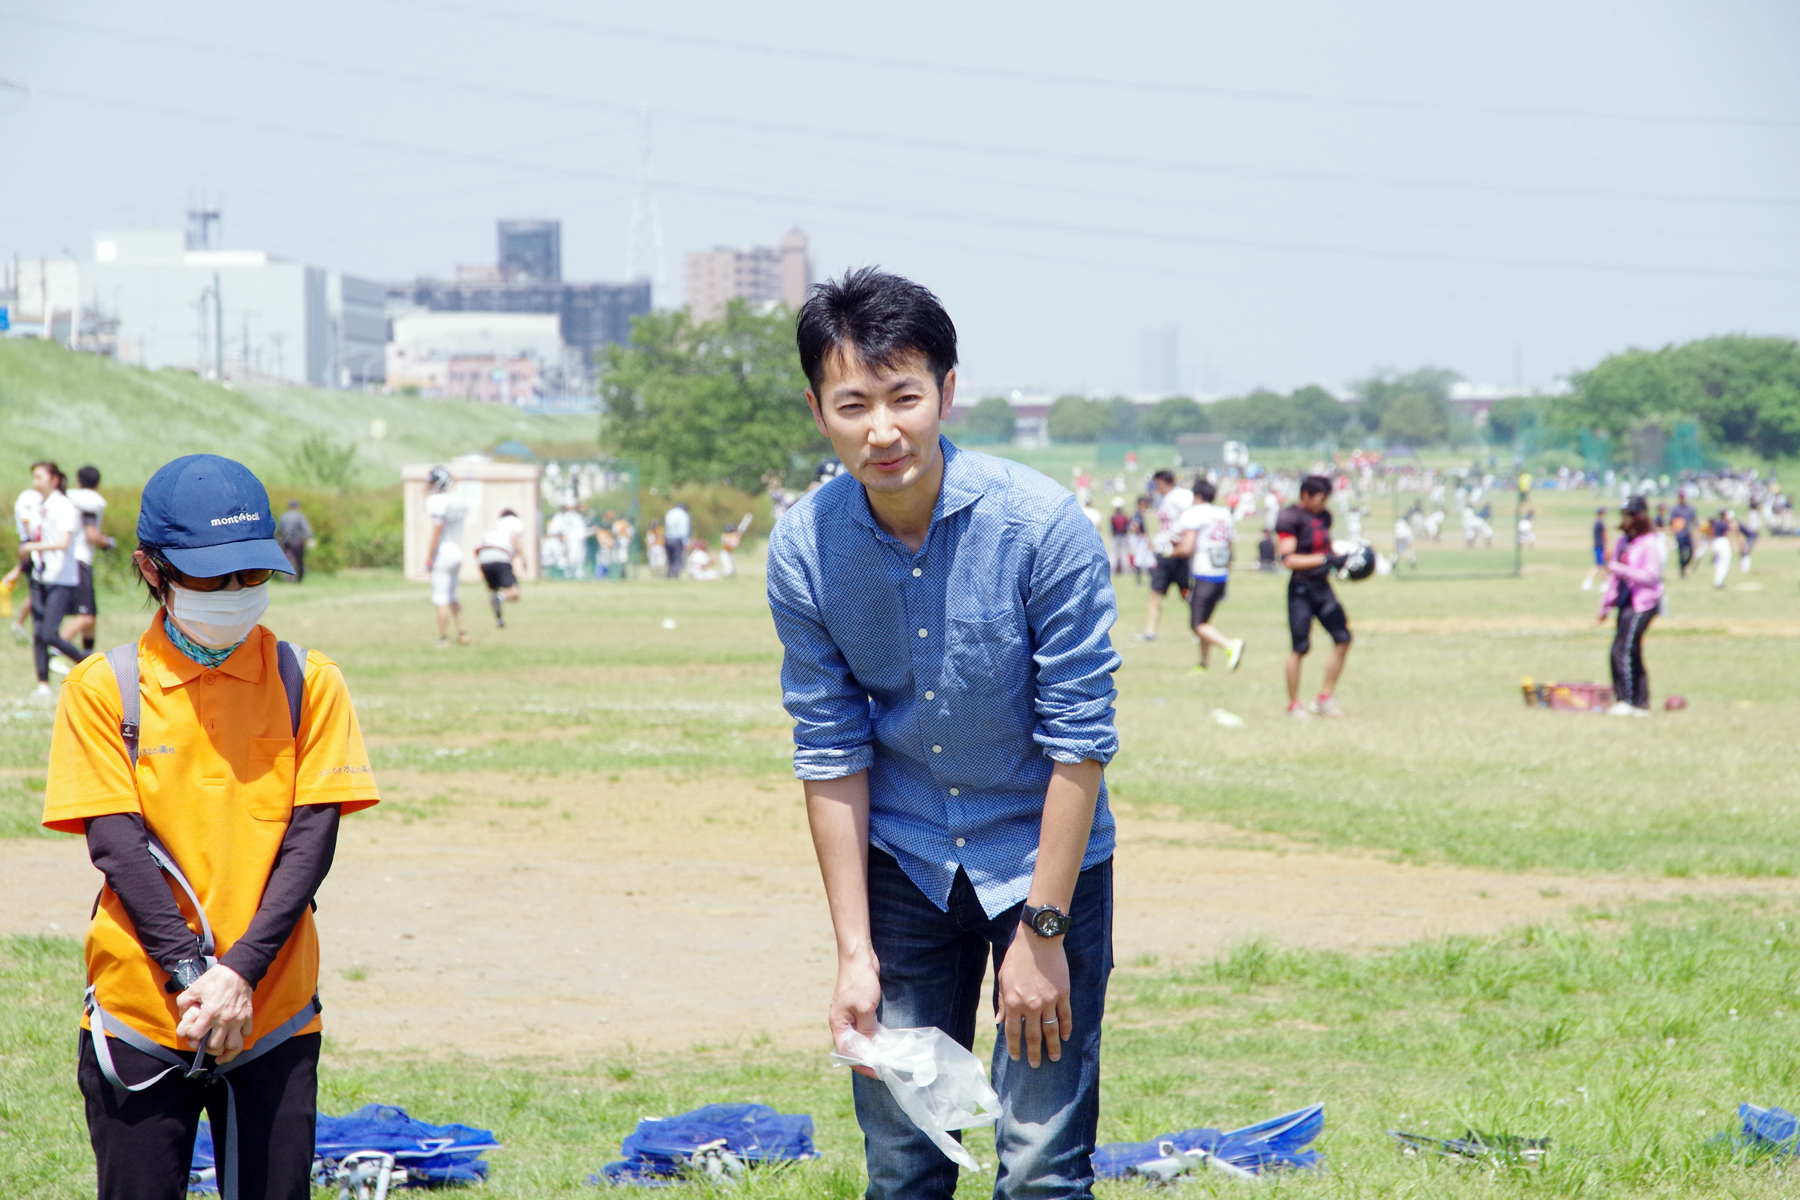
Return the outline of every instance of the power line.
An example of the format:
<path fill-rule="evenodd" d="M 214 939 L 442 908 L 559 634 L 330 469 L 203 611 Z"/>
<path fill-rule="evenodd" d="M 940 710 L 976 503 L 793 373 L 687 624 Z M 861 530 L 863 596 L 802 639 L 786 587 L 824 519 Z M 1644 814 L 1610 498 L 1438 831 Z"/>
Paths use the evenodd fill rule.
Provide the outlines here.
<path fill-rule="evenodd" d="M 1800 198 L 1765 197 L 1515 184 L 1471 183 L 1438 178 L 1257 167 L 1223 163 L 1028 147 L 1012 144 L 962 141 L 675 110 L 658 110 L 662 119 L 720 128 L 970 154 L 986 158 L 998 156 L 1108 168 L 1140 169 L 1307 184 L 1319 183 L 1408 190 L 1610 202 L 1619 201 L 1740 206 L 1800 207 Z M 329 61 L 211 44 L 141 32 L 120 30 L 35 14 L 6 13 L 6 17 L 142 45 L 151 44 L 187 52 L 420 87 L 426 87 L 636 118 L 637 106 L 536 89 L 336 63 Z"/>
<path fill-rule="evenodd" d="M 1800 119 L 1639 112 L 1386 99 L 1362 96 L 1229 87 L 1053 72 L 989 65 L 954 64 L 806 47 L 790 47 L 708 35 L 651 30 L 595 20 L 502 10 L 448 0 L 376 0 L 389 6 L 648 40 L 700 48 L 803 60 L 812 68 L 847 65 L 1013 81 L 1062 87 L 1074 86 L 1148 93 L 1290 104 L 1539 119 L 1753 128 L 1800 129 Z"/>
<path fill-rule="evenodd" d="M 693 194 L 824 208 L 888 217 L 1072 235 L 1106 237 L 1157 244 L 1420 263 L 1592 272 L 1609 274 L 1800 282 L 1800 274 L 1696 267 L 1655 267 L 1630 264 L 1454 254 L 1287 242 L 1106 226 L 1023 217 L 949 212 L 704 183 L 661 180 L 661 187 Z M 328 132 L 57 89 L 40 89 L 40 94 L 83 103 L 324 142 L 333 142 L 391 153 L 402 153 L 614 184 L 627 189 L 637 182 L 629 176 L 595 169 L 528 162 L 469 151 L 452 150 L 336 132 Z"/>

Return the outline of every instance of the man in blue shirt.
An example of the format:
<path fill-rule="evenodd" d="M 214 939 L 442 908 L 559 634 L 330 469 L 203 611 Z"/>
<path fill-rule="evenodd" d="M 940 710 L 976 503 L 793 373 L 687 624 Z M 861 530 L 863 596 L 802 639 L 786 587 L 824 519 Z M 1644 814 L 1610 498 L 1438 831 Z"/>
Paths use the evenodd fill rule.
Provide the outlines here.
<path fill-rule="evenodd" d="M 1108 635 L 1116 614 L 1105 547 L 1071 494 L 1030 468 L 954 447 L 938 433 L 954 402 L 956 329 L 926 288 L 870 267 L 817 287 L 799 314 L 797 337 L 812 413 L 846 470 L 799 501 L 773 529 L 767 557 L 768 597 L 785 652 L 783 701 L 795 721 L 796 761 L 836 932 L 839 968 L 828 1018 L 834 1040 L 850 1028 L 935 1026 L 972 1047 L 986 956 L 995 958 L 997 1039 L 991 1072 L 1004 1112 L 997 1125 L 998 1196 L 1089 1197 L 1097 1119 L 1099 1031 L 1111 954 L 1113 824 L 1101 771 L 1117 750 L 1111 675 L 1120 662 Z M 915 1127 L 879 1082 L 857 1077 L 854 1097 L 867 1148 L 870 1198 L 950 1199 L 957 1168 Z"/>

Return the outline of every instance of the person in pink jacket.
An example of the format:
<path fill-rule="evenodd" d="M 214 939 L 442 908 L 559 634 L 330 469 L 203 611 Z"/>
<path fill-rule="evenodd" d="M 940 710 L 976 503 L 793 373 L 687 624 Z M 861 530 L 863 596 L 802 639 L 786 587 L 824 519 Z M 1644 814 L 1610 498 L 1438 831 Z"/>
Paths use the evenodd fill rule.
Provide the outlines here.
<path fill-rule="evenodd" d="M 1617 626 L 1611 652 L 1611 672 L 1615 703 L 1609 711 L 1610 715 L 1649 716 L 1649 688 L 1641 646 L 1649 625 L 1662 608 L 1665 552 L 1662 540 L 1655 531 L 1643 496 L 1632 496 L 1622 508 L 1621 535 L 1607 564 L 1608 580 L 1601 599 L 1599 623 L 1607 621 L 1610 610 L 1617 609 Z"/>

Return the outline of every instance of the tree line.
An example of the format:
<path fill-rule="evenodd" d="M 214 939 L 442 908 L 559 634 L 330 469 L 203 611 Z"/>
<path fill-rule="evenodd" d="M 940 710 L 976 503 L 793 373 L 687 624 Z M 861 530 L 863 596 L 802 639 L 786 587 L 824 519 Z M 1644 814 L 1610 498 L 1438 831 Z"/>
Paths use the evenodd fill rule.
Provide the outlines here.
<path fill-rule="evenodd" d="M 1632 432 L 1653 425 L 1668 433 L 1678 422 L 1696 421 L 1705 437 L 1717 446 L 1748 451 L 1768 461 L 1800 454 L 1800 343 L 1788 338 L 1732 335 L 1703 339 L 1650 351 L 1634 349 L 1607 357 L 1590 370 L 1573 376 L 1571 392 L 1546 404 L 1545 416 L 1552 426 L 1563 431 L 1590 430 L 1621 442 Z"/>
<path fill-rule="evenodd" d="M 717 321 L 696 322 L 686 310 L 654 312 L 635 318 L 630 342 L 607 347 L 600 357 L 601 445 L 608 453 L 638 459 L 646 484 L 721 484 L 756 492 L 772 475 L 796 486 L 830 450 L 801 398 L 806 385 L 795 354 L 791 311 L 759 310 L 735 301 Z M 1522 397 L 1494 403 L 1481 437 L 1497 447 L 1510 445 L 1527 426 L 1538 430 L 1542 444 L 1570 446 L 1583 429 L 1607 436 L 1623 449 L 1628 434 L 1655 423 L 1670 431 L 1677 422 L 1695 421 L 1714 446 L 1747 450 L 1768 460 L 1800 453 L 1800 344 L 1791 339 L 1735 335 L 1613 355 L 1572 378 L 1572 391 L 1561 397 Z M 1285 393 L 1267 389 L 1203 404 L 1177 395 L 1143 408 L 1122 397 L 1059 396 L 1049 408 L 1049 436 L 1056 442 L 1172 442 L 1185 433 L 1215 433 L 1258 447 L 1306 448 L 1356 444 L 1377 434 L 1388 447 L 1470 443 L 1477 432 L 1450 404 L 1450 387 L 1462 377 L 1446 368 L 1427 366 L 1410 371 L 1378 370 L 1352 384 L 1347 401 L 1314 384 Z M 1011 438 L 1018 415 L 1005 397 L 990 396 L 973 405 L 954 428 L 987 439 Z"/>
<path fill-rule="evenodd" d="M 1443 368 L 1425 367 L 1409 372 L 1379 371 L 1356 383 L 1347 403 L 1316 384 L 1283 393 L 1265 388 L 1202 405 L 1188 396 L 1170 396 L 1144 408 L 1124 398 L 1057 397 L 1047 415 L 1048 435 L 1055 442 L 1139 441 L 1168 443 L 1187 433 L 1215 433 L 1259 447 L 1309 447 L 1378 435 L 1390 444 L 1432 445 L 1448 440 L 1456 425 L 1449 401 L 1450 386 L 1462 376 Z M 1004 397 L 982 398 L 964 418 L 963 427 L 983 437 L 1011 437 L 1017 420 L 1016 410 Z"/>

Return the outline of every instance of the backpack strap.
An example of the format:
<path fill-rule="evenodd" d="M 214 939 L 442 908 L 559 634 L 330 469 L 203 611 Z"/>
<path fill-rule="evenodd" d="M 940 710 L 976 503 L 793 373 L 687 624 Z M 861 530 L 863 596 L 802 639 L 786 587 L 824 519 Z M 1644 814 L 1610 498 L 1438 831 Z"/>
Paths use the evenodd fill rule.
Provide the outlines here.
<path fill-rule="evenodd" d="M 126 746 L 131 765 L 134 770 L 138 759 L 141 700 L 137 642 L 131 642 L 107 651 L 106 658 L 118 684 L 121 700 L 120 730 Z"/>
<path fill-rule="evenodd" d="M 308 651 L 292 642 L 280 641 L 277 646 L 277 658 L 279 674 L 286 692 L 290 716 L 292 735 L 298 737 L 301 719 L 304 687 L 304 673 Z"/>

